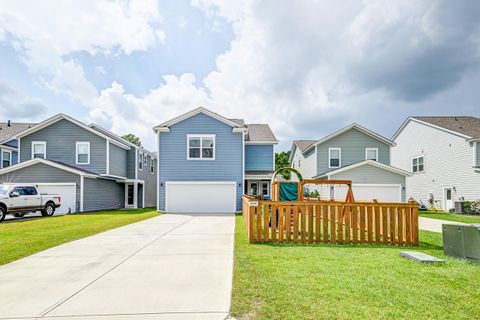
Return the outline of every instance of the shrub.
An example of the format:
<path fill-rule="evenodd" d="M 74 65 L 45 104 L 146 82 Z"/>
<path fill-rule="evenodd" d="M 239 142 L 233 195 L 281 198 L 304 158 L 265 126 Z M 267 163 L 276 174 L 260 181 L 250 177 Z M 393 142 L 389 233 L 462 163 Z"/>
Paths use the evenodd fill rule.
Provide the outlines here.
<path fill-rule="evenodd" d="M 464 201 L 463 204 L 463 213 L 466 214 L 479 215 L 480 213 L 480 202 L 472 201 Z"/>

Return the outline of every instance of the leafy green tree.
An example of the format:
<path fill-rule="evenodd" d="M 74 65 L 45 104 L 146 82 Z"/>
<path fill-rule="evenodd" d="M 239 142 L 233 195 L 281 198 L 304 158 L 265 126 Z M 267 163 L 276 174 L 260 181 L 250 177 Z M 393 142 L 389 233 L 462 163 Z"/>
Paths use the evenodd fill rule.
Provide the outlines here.
<path fill-rule="evenodd" d="M 135 135 L 130 133 L 131 134 L 127 134 L 123 136 L 122 137 L 122 138 L 140 147 L 142 147 L 142 144 L 140 138 Z"/>
<path fill-rule="evenodd" d="M 284 167 L 290 167 L 289 159 L 290 155 L 290 151 L 281 151 L 283 152 L 275 153 L 275 170 L 277 170 Z M 287 172 L 281 172 L 283 178 L 289 180 L 290 178 L 290 171 L 285 171 Z"/>

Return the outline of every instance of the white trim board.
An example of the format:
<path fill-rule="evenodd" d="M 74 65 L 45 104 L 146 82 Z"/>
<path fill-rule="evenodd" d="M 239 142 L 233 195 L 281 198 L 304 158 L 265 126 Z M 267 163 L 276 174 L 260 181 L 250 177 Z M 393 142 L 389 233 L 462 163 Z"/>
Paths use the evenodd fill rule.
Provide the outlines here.
<path fill-rule="evenodd" d="M 366 165 L 371 165 L 378 168 L 395 173 L 408 177 L 412 175 L 411 173 L 401 169 L 384 164 L 376 161 L 370 160 L 366 160 L 352 165 L 345 166 L 335 170 L 330 171 L 320 175 L 316 175 L 316 177 L 321 176 L 326 176 L 329 178 L 333 175 L 353 169 Z"/>
<path fill-rule="evenodd" d="M 42 159 L 46 159 L 47 157 L 47 145 L 46 141 L 32 141 L 31 144 L 31 159 L 34 159 L 34 145 L 43 145 L 44 147 L 44 158 Z"/>
<path fill-rule="evenodd" d="M 244 128 L 235 122 L 224 117 L 218 114 L 203 107 L 198 107 L 188 112 L 178 116 L 172 119 L 154 127 L 153 130 L 156 132 L 163 129 L 167 129 L 170 126 L 180 122 L 196 115 L 202 113 L 224 123 L 234 128 Z"/>
<path fill-rule="evenodd" d="M 212 161 L 216 159 L 216 135 L 214 134 L 188 134 L 186 135 L 187 139 L 187 143 L 186 147 L 187 149 L 186 156 L 187 154 L 187 160 L 195 160 L 193 161 L 201 160 L 205 161 L 212 160 Z M 211 158 L 204 158 L 202 153 L 203 149 L 203 138 L 212 139 L 213 139 L 213 157 Z M 200 150 L 199 158 L 194 158 L 190 157 L 190 139 L 193 138 L 199 138 L 200 140 L 200 146 L 198 147 L 192 147 L 195 148 L 199 148 Z"/>

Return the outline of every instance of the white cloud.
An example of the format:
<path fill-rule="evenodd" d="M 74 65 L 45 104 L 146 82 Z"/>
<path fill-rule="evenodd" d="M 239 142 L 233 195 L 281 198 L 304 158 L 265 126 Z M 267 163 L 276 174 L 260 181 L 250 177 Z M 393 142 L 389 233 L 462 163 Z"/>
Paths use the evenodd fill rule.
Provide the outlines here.
<path fill-rule="evenodd" d="M 158 28 L 161 18 L 156 1 L 152 0 L 138 1 L 110 1 L 106 0 L 76 1 L 64 1 L 60 2 L 53 0 L 27 2 L 11 0 L 5 0 L 0 7 L 0 41 L 10 40 L 21 56 L 23 61 L 44 86 L 79 101 L 86 106 L 91 106 L 95 103 L 98 93 L 95 87 L 86 79 L 82 66 L 76 61 L 67 56 L 73 52 L 84 51 L 94 55 L 98 53 L 111 54 L 129 54 L 135 51 L 147 49 L 157 41 L 165 42 L 165 33 Z"/>
<path fill-rule="evenodd" d="M 44 116 L 45 112 L 47 111 L 47 107 L 39 100 L 23 95 L 15 89 L 0 81 L 0 120 L 5 121 L 8 119 L 14 119 L 19 120 L 32 121 L 36 119 L 40 116 Z"/>

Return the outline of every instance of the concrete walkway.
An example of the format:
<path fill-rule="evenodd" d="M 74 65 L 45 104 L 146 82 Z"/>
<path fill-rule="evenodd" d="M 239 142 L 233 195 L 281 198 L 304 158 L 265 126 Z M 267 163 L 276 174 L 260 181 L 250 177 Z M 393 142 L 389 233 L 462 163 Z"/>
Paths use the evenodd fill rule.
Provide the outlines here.
<path fill-rule="evenodd" d="M 168 214 L 109 231 L 53 248 L 0 267 L 0 291 L 2 296 L 0 306 L 0 319 L 56 319 L 60 318 L 81 319 L 226 319 L 230 310 L 233 261 L 234 215 L 180 215 Z"/>
<path fill-rule="evenodd" d="M 465 225 L 467 224 L 463 223 L 451 221 L 436 219 L 421 217 L 419 217 L 419 229 L 429 231 L 440 233 L 442 233 L 442 225 L 445 224 Z"/>

